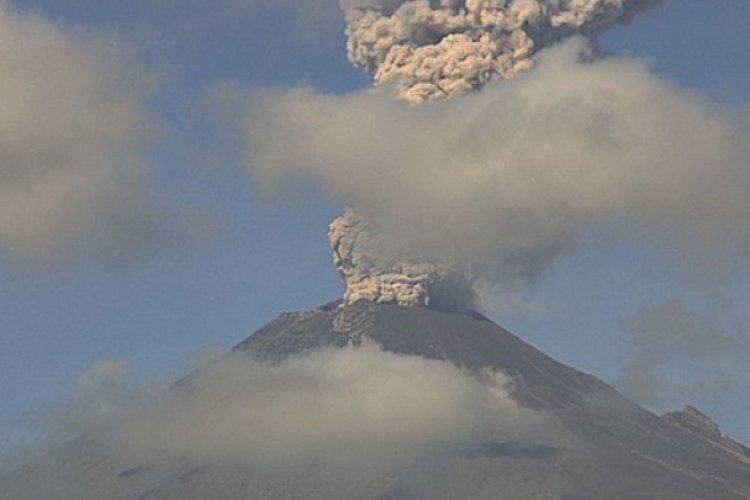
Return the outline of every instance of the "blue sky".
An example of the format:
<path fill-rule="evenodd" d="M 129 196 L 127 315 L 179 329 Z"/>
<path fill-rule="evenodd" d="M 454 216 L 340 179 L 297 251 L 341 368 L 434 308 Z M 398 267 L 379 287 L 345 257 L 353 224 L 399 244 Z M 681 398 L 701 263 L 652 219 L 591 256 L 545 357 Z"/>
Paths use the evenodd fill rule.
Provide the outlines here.
<path fill-rule="evenodd" d="M 12 3 L 23 11 L 37 12 L 64 32 L 97 40 L 108 40 L 125 49 L 148 95 L 145 106 L 157 129 L 143 153 L 150 172 L 147 193 L 179 221 L 188 213 L 191 231 L 172 231 L 169 217 L 141 241 L 116 241 L 117 251 L 109 244 L 82 244 L 42 265 L 22 263 L 13 258 L 0 259 L 0 381 L 0 451 L 24 442 L 34 430 L 27 417 L 53 408 L 74 394 L 78 380 L 96 362 L 128 361 L 137 383 L 168 381 L 184 373 L 198 360 L 228 348 L 283 311 L 306 309 L 339 297 L 343 288 L 330 260 L 326 225 L 343 210 L 338 202 L 314 186 L 294 185 L 268 193 L 259 188 L 242 167 L 243 146 L 235 98 L 256 87 L 308 85 L 336 94 L 367 87 L 369 79 L 346 61 L 342 21 L 334 2 L 315 1 L 316 12 L 293 16 L 279 9 L 236 0 L 221 0 L 209 9 L 199 1 L 19 0 Z M 556 358 L 618 385 L 629 362 L 644 351 L 627 326 L 632 318 L 671 303 L 700 325 L 715 325 L 723 333 L 744 340 L 749 334 L 750 272 L 741 265 L 720 282 L 707 282 L 696 273 L 675 271 L 669 252 L 650 241 L 613 242 L 604 231 L 578 244 L 539 288 L 507 303 L 500 297 L 488 312 L 494 319 Z M 608 52 L 646 59 L 658 75 L 745 115 L 750 77 L 750 4 L 743 0 L 674 0 L 665 7 L 605 36 L 602 44 Z M 734 436 L 750 442 L 750 416 L 744 404 L 750 387 L 750 373 L 743 367 L 748 352 L 726 352 L 704 357 L 676 348 L 676 354 L 655 359 L 665 390 L 660 400 L 648 404 L 658 412 L 691 401 L 714 417 Z M 716 384 L 698 384 L 706 377 Z"/>

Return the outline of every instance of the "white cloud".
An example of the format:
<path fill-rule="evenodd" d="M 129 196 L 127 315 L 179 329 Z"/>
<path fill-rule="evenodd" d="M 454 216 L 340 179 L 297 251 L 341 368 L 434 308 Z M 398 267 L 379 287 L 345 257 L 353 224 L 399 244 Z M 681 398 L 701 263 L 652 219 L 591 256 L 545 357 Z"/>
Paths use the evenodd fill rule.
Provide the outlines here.
<path fill-rule="evenodd" d="M 643 308 L 622 324 L 630 351 L 620 384 L 624 392 L 634 400 L 661 410 L 688 399 L 691 403 L 707 403 L 720 404 L 729 398 L 734 399 L 738 372 L 742 374 L 748 347 L 748 342 L 746 329 L 728 300 L 721 298 L 702 310 L 694 311 L 681 300 L 673 300 Z"/>
<path fill-rule="evenodd" d="M 146 86 L 142 70 L 133 64 L 125 50 L 113 40 L 63 29 L 38 15 L 22 12 L 3 1 L 0 5 L 0 121 L 0 253 L 20 261 L 31 262 L 50 257 L 53 252 L 73 245 L 99 231 L 112 238 L 112 232 L 141 225 L 147 203 L 141 188 L 146 169 L 141 155 L 144 143 L 155 130 L 145 110 Z"/>
<path fill-rule="evenodd" d="M 574 442 L 560 436 L 560 427 L 551 416 L 519 407 L 510 396 L 512 381 L 500 373 L 485 373 L 476 379 L 448 362 L 382 352 L 376 345 L 319 351 L 274 365 L 258 363 L 243 354 L 232 355 L 202 369 L 189 382 L 176 389 L 157 388 L 137 396 L 115 383 L 125 373 L 123 364 L 98 364 L 82 381 L 98 398 L 78 397 L 55 422 L 69 436 L 71 414 L 85 437 L 57 451 L 39 456 L 32 467 L 21 471 L 10 484 L 2 484 L 25 498 L 42 498 L 50 491 L 70 491 L 70 498 L 102 498 L 95 492 L 108 480 L 127 470 L 142 470 L 147 477 L 152 468 L 157 481 L 166 480 L 159 471 L 184 471 L 204 464 L 220 465 L 224 472 L 239 467 L 249 484 L 271 484 L 290 492 L 324 491 L 323 497 L 341 497 L 348 488 L 379 487 L 373 480 L 438 482 L 433 467 L 459 462 L 491 443 L 514 443 L 534 449 Z M 116 481 L 108 492 L 114 497 L 128 497 L 119 488 L 128 484 Z M 81 471 L 75 468 L 97 456 L 98 466 Z M 96 399 L 107 404 L 107 412 L 90 412 L 90 408 L 101 408 Z"/>
<path fill-rule="evenodd" d="M 425 447 L 467 445 L 520 426 L 531 428 L 534 420 L 529 412 L 518 407 L 509 396 L 510 381 L 501 374 L 488 374 L 484 384 L 445 362 L 385 353 L 373 346 L 356 349 L 317 352 L 276 365 L 257 364 L 243 356 L 227 359 L 202 371 L 188 393 L 163 394 L 148 404 L 125 431 L 129 443 L 160 452 L 219 457 L 240 454 L 288 459 L 295 457 L 330 456 L 356 445 L 357 450 L 419 449 Z"/>
<path fill-rule="evenodd" d="M 394 100 L 385 92 L 364 92 L 340 96 L 322 95 L 308 89 L 260 92 L 252 102 L 247 120 L 249 170 L 263 182 L 274 183 L 294 176 L 320 183 L 368 219 L 402 255 L 453 264 L 496 282 L 506 283 L 537 278 L 577 237 L 606 225 L 631 238 L 654 237 L 674 242 L 679 255 L 698 257 L 708 265 L 747 250 L 750 239 L 750 176 L 744 129 L 730 113 L 714 108 L 697 95 L 659 80 L 641 62 L 623 59 L 606 59 L 591 63 L 579 62 L 580 40 L 544 52 L 535 71 L 513 81 L 490 85 L 480 92 L 412 108 Z"/>

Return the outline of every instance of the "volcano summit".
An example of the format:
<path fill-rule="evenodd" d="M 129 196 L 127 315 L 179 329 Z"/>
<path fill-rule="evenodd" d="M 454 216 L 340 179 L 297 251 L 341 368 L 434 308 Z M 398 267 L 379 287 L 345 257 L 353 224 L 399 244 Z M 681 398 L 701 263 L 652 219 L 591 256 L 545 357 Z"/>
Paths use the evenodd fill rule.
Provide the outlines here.
<path fill-rule="evenodd" d="M 659 417 L 637 406 L 602 381 L 557 362 L 476 312 L 447 313 L 421 307 L 405 307 L 360 301 L 349 305 L 334 304 L 306 312 L 282 314 L 214 363 L 181 379 L 167 392 L 174 401 L 167 410 L 131 412 L 114 425 L 100 427 L 35 460 L 1 482 L 3 492 L 13 499 L 68 498 L 42 495 L 31 486 L 57 481 L 80 499 L 216 499 L 284 498 L 439 499 L 641 499 L 722 500 L 750 498 L 750 449 L 722 434 L 715 423 L 692 407 Z M 238 367 L 254 367 L 243 380 Z M 309 374 L 323 372 L 329 374 L 315 379 Z M 230 377 L 217 376 L 229 367 Z M 294 382 L 301 372 L 305 383 Z"/>

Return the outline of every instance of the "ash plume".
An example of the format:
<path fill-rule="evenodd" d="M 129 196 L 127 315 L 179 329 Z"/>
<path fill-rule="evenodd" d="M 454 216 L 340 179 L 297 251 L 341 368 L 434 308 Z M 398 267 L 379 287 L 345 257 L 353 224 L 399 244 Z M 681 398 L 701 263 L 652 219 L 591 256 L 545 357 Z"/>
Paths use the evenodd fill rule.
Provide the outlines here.
<path fill-rule="evenodd" d="M 451 302 L 475 308 L 477 282 L 512 290 L 537 284 L 565 251 L 604 229 L 617 241 L 652 240 L 669 245 L 680 259 L 717 275 L 750 251 L 750 213 L 747 126 L 734 112 L 719 108 L 696 93 L 660 80 L 643 62 L 622 57 L 581 58 L 595 52 L 597 34 L 661 2 L 572 1 L 568 2 L 485 2 L 504 16 L 525 6 L 539 14 L 518 26 L 535 43 L 524 59 L 533 70 L 505 74 L 493 70 L 481 81 L 438 58 L 423 67 L 410 60 L 418 79 L 405 76 L 406 66 L 390 65 L 395 53 L 447 46 L 445 40 L 462 30 L 476 39 L 507 31 L 486 28 L 483 15 L 469 16 L 480 3 L 347 2 L 343 5 L 349 21 L 350 57 L 375 77 L 376 90 L 329 96 L 307 89 L 261 92 L 254 96 L 247 118 L 251 170 L 261 182 L 272 183 L 294 176 L 319 182 L 355 212 L 336 222 L 332 234 L 336 265 L 347 284 L 347 302 L 359 300 L 436 307 L 435 292 L 457 290 Z M 460 18 L 453 31 L 434 27 L 434 18 Z M 448 67 L 457 84 L 441 81 Z M 478 19 L 473 29 L 464 30 L 467 19 Z M 540 50 L 570 34 L 571 39 Z M 380 81 L 386 71 L 394 77 Z"/>
<path fill-rule="evenodd" d="M 722 271 L 750 250 L 750 211 L 747 131 L 733 114 L 713 106 L 698 95 L 661 81 L 640 62 L 621 58 L 580 63 L 580 43 L 575 40 L 540 55 L 537 69 L 520 78 L 421 106 L 406 106 L 382 92 L 363 92 L 340 96 L 323 95 L 306 89 L 256 94 L 247 120 L 253 173 L 267 185 L 297 176 L 319 182 L 369 223 L 340 227 L 355 233 L 345 239 L 351 242 L 378 241 L 378 245 L 355 245 L 356 252 L 378 252 L 343 261 L 379 263 L 357 268 L 380 274 L 388 272 L 390 263 L 408 260 L 454 266 L 471 279 L 480 277 L 505 289 L 537 284 L 559 257 L 576 243 L 606 228 L 616 241 L 658 241 L 675 250 L 675 260 L 699 265 L 710 271 Z M 374 236 L 358 236 L 356 232 L 369 227 Z"/>
<path fill-rule="evenodd" d="M 399 259 L 383 260 L 383 257 L 393 253 L 377 249 L 381 244 L 370 224 L 352 209 L 347 209 L 346 213 L 332 222 L 330 227 L 329 238 L 333 250 L 334 262 L 346 285 L 344 301 L 350 303 L 365 300 L 377 303 L 387 303 L 405 306 L 429 306 L 445 310 L 460 310 L 475 306 L 478 300 L 473 281 L 467 275 L 446 264 L 441 265 L 419 260 Z"/>
<path fill-rule="evenodd" d="M 482 87 L 494 78 L 509 79 L 534 66 L 532 56 L 540 50 L 572 35 L 580 34 L 593 39 L 601 32 L 663 2 L 659 0 L 395 0 L 341 0 L 348 25 L 348 55 L 351 62 L 369 72 L 377 85 L 395 81 L 400 96 L 415 105 L 431 98 L 445 97 Z"/>
<path fill-rule="evenodd" d="M 411 104 L 419 104 L 429 99 L 446 97 L 481 88 L 494 78 L 510 79 L 533 66 L 532 56 L 539 50 L 563 38 L 580 33 L 592 38 L 605 29 L 661 2 L 653 0 L 641 1 L 615 0 L 572 1 L 502 0 L 342 0 L 341 5 L 347 20 L 348 55 L 351 62 L 369 72 L 376 85 L 395 82 L 398 96 Z M 361 300 L 410 306 L 428 306 L 452 309 L 479 307 L 473 276 L 444 263 L 433 263 L 423 259 L 383 258 L 394 253 L 378 251 L 378 234 L 362 216 L 349 209 L 345 215 L 333 222 L 329 236 L 334 253 L 334 262 L 346 284 L 345 303 Z"/>

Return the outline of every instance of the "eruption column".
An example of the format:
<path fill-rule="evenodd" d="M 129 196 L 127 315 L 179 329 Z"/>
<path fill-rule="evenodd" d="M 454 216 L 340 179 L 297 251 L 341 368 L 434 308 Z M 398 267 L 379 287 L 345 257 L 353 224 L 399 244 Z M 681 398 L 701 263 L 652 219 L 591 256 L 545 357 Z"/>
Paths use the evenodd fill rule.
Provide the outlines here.
<path fill-rule="evenodd" d="M 351 63 L 368 71 L 377 86 L 388 84 L 395 87 L 398 97 L 415 106 L 431 99 L 448 98 L 459 93 L 480 89 L 495 79 L 509 79 L 534 67 L 533 56 L 542 49 L 574 35 L 582 35 L 594 42 L 598 34 L 611 27 L 630 20 L 634 15 L 664 3 L 663 0 L 340 0 L 347 20 L 348 54 Z M 427 262 L 415 255 L 408 258 L 385 258 L 377 233 L 361 214 L 349 209 L 346 214 L 332 223 L 329 236 L 334 252 L 334 261 L 347 286 L 345 303 L 363 300 L 407 306 L 426 306 L 460 308 L 472 307 L 477 296 L 473 291 L 474 278 L 446 264 Z"/>

